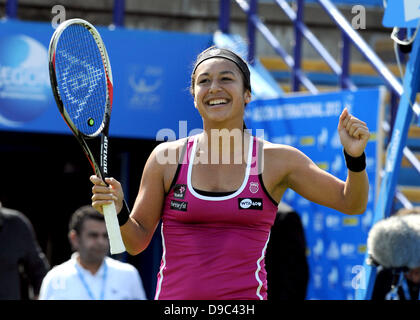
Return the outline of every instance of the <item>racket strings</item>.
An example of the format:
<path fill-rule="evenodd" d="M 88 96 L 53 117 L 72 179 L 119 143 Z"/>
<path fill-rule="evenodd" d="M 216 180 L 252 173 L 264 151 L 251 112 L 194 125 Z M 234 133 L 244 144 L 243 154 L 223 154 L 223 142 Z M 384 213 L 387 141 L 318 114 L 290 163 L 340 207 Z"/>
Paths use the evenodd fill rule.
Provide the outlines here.
<path fill-rule="evenodd" d="M 56 55 L 56 71 L 60 95 L 67 113 L 79 131 L 88 136 L 94 136 L 100 133 L 102 129 L 106 110 L 107 98 L 107 84 L 105 70 L 102 55 L 94 38 L 90 32 L 83 26 L 78 24 L 74 24 L 66 28 L 61 35 L 57 44 Z"/>

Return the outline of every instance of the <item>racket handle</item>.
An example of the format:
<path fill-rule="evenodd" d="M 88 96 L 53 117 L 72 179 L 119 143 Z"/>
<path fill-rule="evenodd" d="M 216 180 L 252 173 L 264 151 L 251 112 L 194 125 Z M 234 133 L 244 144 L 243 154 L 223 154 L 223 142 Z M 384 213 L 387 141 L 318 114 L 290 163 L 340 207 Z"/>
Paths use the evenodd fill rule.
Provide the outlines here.
<path fill-rule="evenodd" d="M 125 251 L 125 247 L 121 236 L 116 210 L 114 202 L 111 204 L 103 206 L 103 211 L 107 230 L 110 244 L 110 248 L 111 254 L 117 254 L 121 253 Z"/>

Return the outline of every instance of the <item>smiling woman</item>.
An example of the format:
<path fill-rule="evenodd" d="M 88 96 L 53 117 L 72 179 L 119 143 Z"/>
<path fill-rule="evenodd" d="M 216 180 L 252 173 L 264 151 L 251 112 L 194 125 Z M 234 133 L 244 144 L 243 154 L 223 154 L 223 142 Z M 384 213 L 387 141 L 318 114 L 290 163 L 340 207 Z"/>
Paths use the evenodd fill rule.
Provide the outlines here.
<path fill-rule="evenodd" d="M 244 130 L 243 116 L 245 107 L 251 100 L 250 73 L 246 62 L 232 51 L 211 47 L 198 55 L 191 78 L 191 93 L 194 98 L 194 105 L 202 117 L 204 132 L 183 139 L 162 143 L 155 148 L 146 163 L 137 197 L 131 214 L 123 202 L 124 197 L 121 184 L 113 178 L 106 178 L 107 186 L 96 176 L 91 177 L 93 188 L 92 205 L 100 212 L 103 205 L 115 200 L 123 240 L 128 252 L 133 255 L 140 253 L 148 246 L 160 220 L 163 251 L 155 298 L 176 300 L 215 299 L 233 300 L 240 299 L 267 299 L 267 279 L 264 261 L 271 228 L 274 222 L 278 205 L 285 191 L 290 188 L 309 200 L 349 214 L 360 214 L 365 210 L 368 196 L 368 181 L 365 166 L 364 150 L 369 138 L 369 131 L 365 123 L 352 116 L 344 109 L 338 121 L 338 131 L 345 154 L 348 168 L 348 176 L 345 182 L 322 170 L 300 151 L 287 145 L 275 144 L 253 136 L 249 130 Z M 162 154 L 177 154 L 177 163 L 161 163 Z"/>

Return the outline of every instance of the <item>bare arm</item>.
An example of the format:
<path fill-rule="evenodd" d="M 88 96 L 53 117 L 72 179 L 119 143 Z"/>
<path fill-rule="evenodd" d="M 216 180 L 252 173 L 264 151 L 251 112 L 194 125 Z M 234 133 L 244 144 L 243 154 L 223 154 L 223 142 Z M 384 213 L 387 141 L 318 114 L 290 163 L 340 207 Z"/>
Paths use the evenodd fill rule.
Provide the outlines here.
<path fill-rule="evenodd" d="M 299 151 L 295 149 L 291 155 L 293 166 L 291 171 L 287 178 L 287 186 L 310 201 L 329 207 L 347 214 L 360 214 L 364 212 L 367 202 L 369 185 L 367 176 L 365 171 L 358 173 L 348 171 L 348 176 L 345 182 L 335 177 L 329 173 L 321 169 L 312 162 L 309 158 Z"/>
<path fill-rule="evenodd" d="M 288 155 L 288 163 L 290 163 L 290 170 L 286 177 L 288 187 L 292 189 L 309 200 L 337 210 L 347 214 L 360 214 L 364 212 L 367 204 L 369 186 L 368 179 L 365 169 L 361 172 L 353 172 L 348 169 L 348 175 L 345 182 L 324 171 L 319 168 L 306 156 L 298 150 L 292 148 Z M 340 116 L 338 127 L 341 143 L 348 154 L 354 157 L 360 156 L 364 151 L 370 135 L 366 124 L 348 113 L 346 108 Z"/>

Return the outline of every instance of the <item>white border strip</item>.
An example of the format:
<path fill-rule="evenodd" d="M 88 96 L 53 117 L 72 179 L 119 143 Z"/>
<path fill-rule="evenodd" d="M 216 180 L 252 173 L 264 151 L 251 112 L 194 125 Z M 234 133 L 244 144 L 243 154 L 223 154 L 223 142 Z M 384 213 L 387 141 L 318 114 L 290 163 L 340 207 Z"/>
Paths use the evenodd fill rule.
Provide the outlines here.
<path fill-rule="evenodd" d="M 262 287 L 263 283 L 259 277 L 259 273 L 261 270 L 261 262 L 264 258 L 265 256 L 265 252 L 270 238 L 271 232 L 270 232 L 268 236 L 267 240 L 264 247 L 262 251 L 261 257 L 257 260 L 257 269 L 255 272 L 255 277 L 259 285 L 256 291 L 256 294 L 260 300 L 264 300 L 265 299 L 261 296 L 260 291 Z"/>
<path fill-rule="evenodd" d="M 166 253 L 166 249 L 164 236 L 163 231 L 163 221 L 161 227 L 162 245 L 163 249 L 162 258 L 163 263 L 159 271 L 160 277 L 158 285 L 158 289 L 155 296 L 155 300 L 158 300 L 159 298 L 160 293 L 163 280 L 163 270 L 166 266 L 166 258 L 165 260 Z"/>
<path fill-rule="evenodd" d="M 195 156 L 196 149 L 197 143 L 197 137 L 198 136 L 194 137 L 194 141 L 192 149 L 190 155 L 188 170 L 187 182 L 190 193 L 195 197 L 203 200 L 214 201 L 219 201 L 231 199 L 239 195 L 243 190 L 248 182 L 251 165 L 252 160 L 253 146 L 254 137 L 250 136 L 249 146 L 248 153 L 247 165 L 243 182 L 241 186 L 235 193 L 225 196 L 218 197 L 206 196 L 200 194 L 196 192 L 192 186 L 191 180 L 193 164 Z"/>

